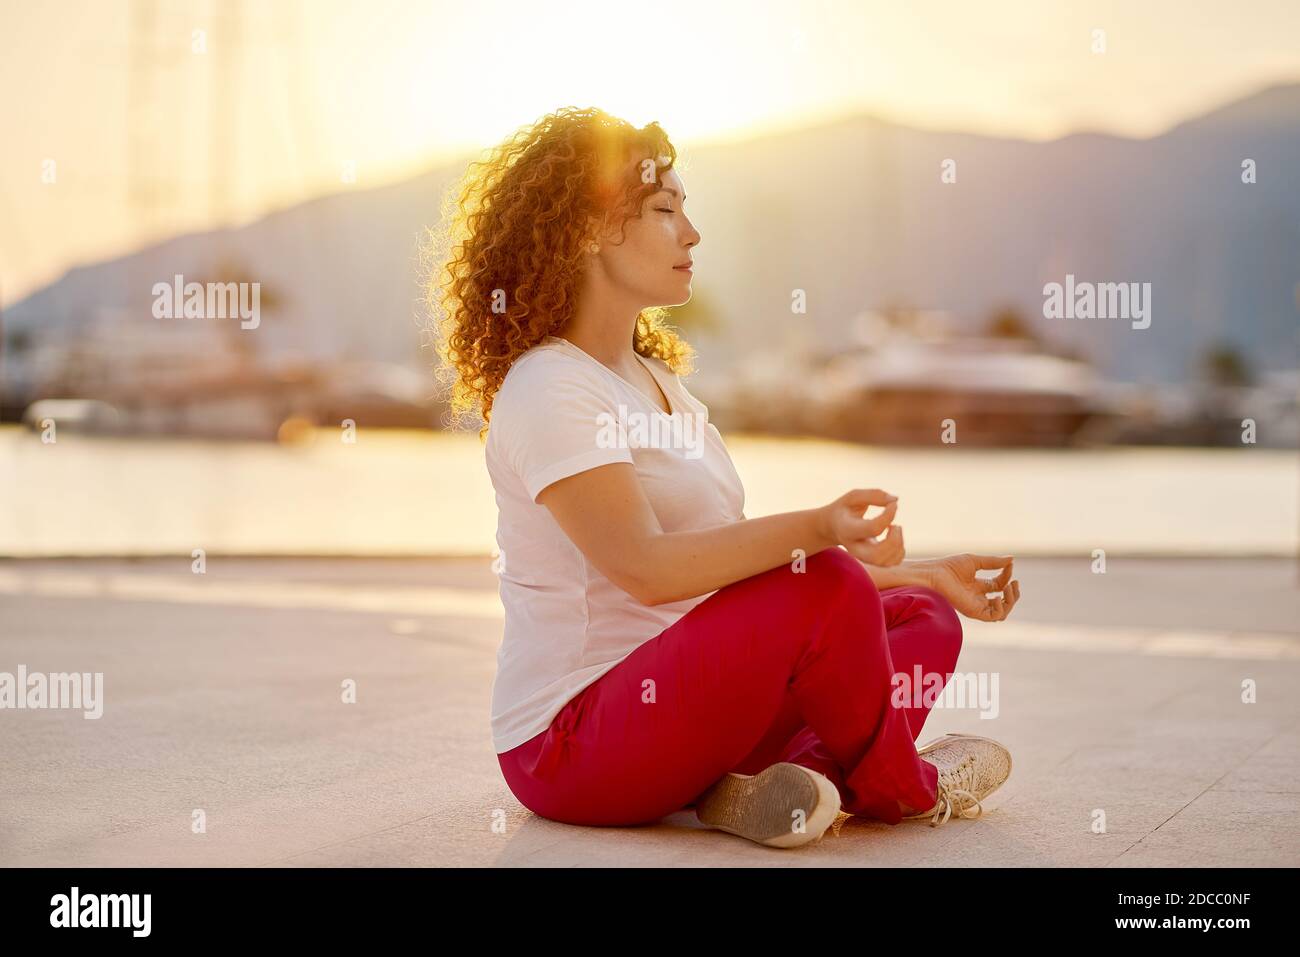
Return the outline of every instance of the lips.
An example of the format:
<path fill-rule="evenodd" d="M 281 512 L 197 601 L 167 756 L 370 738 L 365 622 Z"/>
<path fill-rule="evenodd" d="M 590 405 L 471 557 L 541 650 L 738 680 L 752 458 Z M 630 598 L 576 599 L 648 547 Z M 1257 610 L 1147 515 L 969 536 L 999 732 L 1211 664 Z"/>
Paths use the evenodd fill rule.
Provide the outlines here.
<path fill-rule="evenodd" d="M 674 266 L 673 269 L 681 271 L 692 271 L 693 262 L 688 262 Z"/>

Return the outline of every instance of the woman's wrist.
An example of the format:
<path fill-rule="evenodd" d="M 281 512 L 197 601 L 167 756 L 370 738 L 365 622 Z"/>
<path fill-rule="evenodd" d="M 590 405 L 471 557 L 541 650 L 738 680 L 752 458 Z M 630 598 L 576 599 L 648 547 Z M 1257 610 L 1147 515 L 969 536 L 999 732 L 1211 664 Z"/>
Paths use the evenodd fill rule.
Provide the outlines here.
<path fill-rule="evenodd" d="M 878 590 L 906 586 L 919 586 L 932 587 L 929 567 L 924 560 L 905 560 L 897 565 L 887 567 L 864 564 Z"/>
<path fill-rule="evenodd" d="M 823 506 L 818 508 L 810 510 L 812 515 L 815 541 L 815 547 L 809 550 L 809 554 L 840 545 L 831 527 L 831 511 L 829 506 Z"/>

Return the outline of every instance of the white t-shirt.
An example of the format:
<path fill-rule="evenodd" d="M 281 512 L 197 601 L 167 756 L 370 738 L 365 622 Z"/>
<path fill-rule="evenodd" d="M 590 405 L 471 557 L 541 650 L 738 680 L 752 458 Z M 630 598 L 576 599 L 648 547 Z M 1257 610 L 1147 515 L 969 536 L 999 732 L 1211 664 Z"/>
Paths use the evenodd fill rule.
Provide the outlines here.
<path fill-rule="evenodd" d="M 547 729 L 554 716 L 580 691 L 712 594 L 647 607 L 599 573 L 536 497 L 545 487 L 563 478 L 609 463 L 631 462 L 664 532 L 712 527 L 743 519 L 744 488 L 717 430 L 707 422 L 707 407 L 689 393 L 663 360 L 637 357 L 652 372 L 673 408 L 671 418 L 642 391 L 566 339 L 550 336 L 515 359 L 495 397 L 484 455 L 498 506 L 499 590 L 506 617 L 492 694 L 491 725 L 496 753 L 508 751 Z"/>

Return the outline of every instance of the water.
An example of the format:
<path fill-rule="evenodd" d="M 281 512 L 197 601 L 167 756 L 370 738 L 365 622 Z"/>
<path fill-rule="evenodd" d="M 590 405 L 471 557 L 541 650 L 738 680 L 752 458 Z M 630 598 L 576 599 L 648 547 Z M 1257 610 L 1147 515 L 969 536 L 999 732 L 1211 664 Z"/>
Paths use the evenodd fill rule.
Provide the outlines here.
<path fill-rule="evenodd" d="M 189 554 L 199 547 L 213 554 L 487 555 L 494 547 L 495 507 L 477 436 L 417 432 L 359 432 L 356 444 L 345 444 L 337 431 L 318 430 L 304 446 L 194 440 L 96 438 L 60 433 L 57 444 L 44 445 L 30 432 L 0 427 L 0 555 Z M 900 496 L 899 518 L 912 557 L 962 551 L 1020 554 L 1118 554 L 1295 555 L 1300 461 L 1291 450 L 1144 448 L 1092 450 L 996 450 L 867 448 L 824 441 L 727 435 L 727 442 L 747 490 L 747 517 L 822 505 L 853 487 L 880 487 Z"/>

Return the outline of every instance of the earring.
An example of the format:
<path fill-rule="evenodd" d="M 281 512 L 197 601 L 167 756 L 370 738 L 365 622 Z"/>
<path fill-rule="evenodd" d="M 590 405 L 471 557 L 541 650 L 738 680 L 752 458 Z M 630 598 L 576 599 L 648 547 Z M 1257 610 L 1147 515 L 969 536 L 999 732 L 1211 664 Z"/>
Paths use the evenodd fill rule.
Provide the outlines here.
<path fill-rule="evenodd" d="M 600 247 L 599 243 L 592 242 L 589 247 L 590 252 L 594 254 L 598 253 L 600 251 Z"/>

